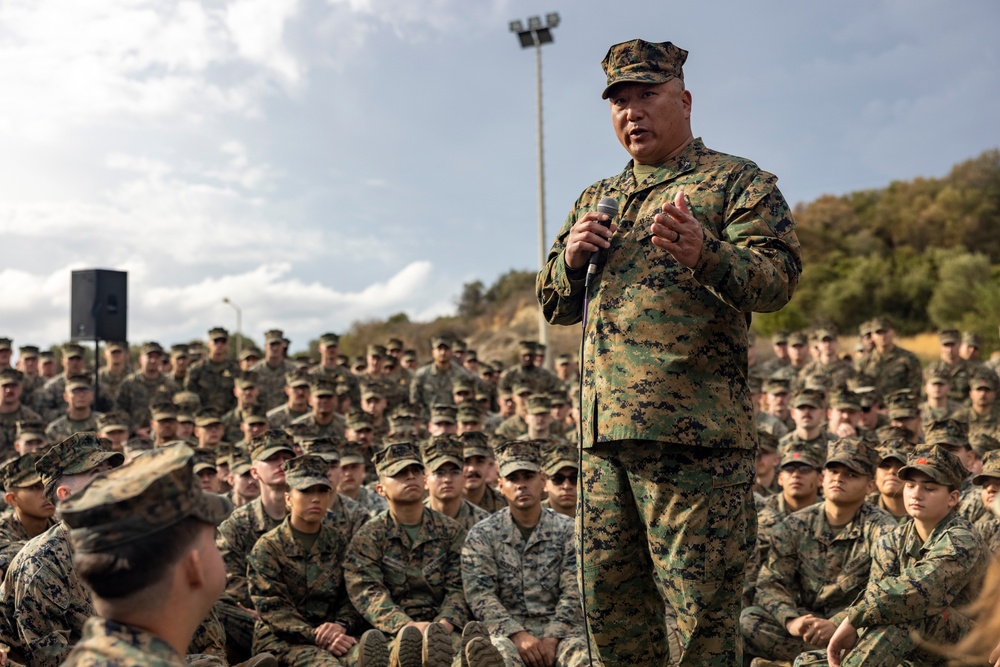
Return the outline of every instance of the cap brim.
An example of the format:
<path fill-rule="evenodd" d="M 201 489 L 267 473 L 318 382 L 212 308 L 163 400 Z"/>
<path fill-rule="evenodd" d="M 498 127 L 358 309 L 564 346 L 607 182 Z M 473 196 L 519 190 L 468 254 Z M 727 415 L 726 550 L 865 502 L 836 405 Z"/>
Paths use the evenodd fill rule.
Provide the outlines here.
<path fill-rule="evenodd" d="M 246 463 L 242 463 L 235 467 L 230 467 L 230 473 L 235 476 L 240 476 L 250 471 L 252 466 Z"/>
<path fill-rule="evenodd" d="M 942 481 L 943 478 L 942 473 L 932 466 L 924 465 L 909 464 L 904 466 L 896 473 L 900 480 L 907 480 L 912 473 L 919 472 L 924 474 L 931 478 L 934 482 L 939 484 L 948 485 L 949 481 Z"/>
<path fill-rule="evenodd" d="M 621 83 L 638 83 L 659 84 L 664 83 L 676 77 L 670 74 L 663 74 L 662 80 L 656 80 L 648 75 L 636 76 L 623 76 L 608 84 L 602 93 L 601 99 L 608 99 L 611 88 Z"/>
<path fill-rule="evenodd" d="M 1000 470 L 996 470 L 990 471 L 984 470 L 984 471 L 972 478 L 972 483 L 978 486 L 982 486 L 987 478 L 1000 479 Z"/>
<path fill-rule="evenodd" d="M 266 460 L 275 454 L 283 451 L 295 455 L 295 452 L 292 448 L 284 446 L 278 446 L 265 449 L 252 458 L 255 461 L 264 461 Z"/>
<path fill-rule="evenodd" d="M 350 455 L 340 457 L 340 465 L 364 464 L 365 460 L 362 456 Z"/>
<path fill-rule="evenodd" d="M 493 452 L 487 449 L 476 447 L 470 448 L 468 447 L 463 449 L 463 456 L 467 459 L 474 456 L 483 456 L 487 458 L 493 458 Z"/>
<path fill-rule="evenodd" d="M 411 465 L 417 465 L 424 469 L 424 463 L 417 459 L 403 459 L 389 464 L 379 469 L 377 474 L 390 477 L 394 476 L 406 468 Z"/>
<path fill-rule="evenodd" d="M 81 474 L 94 469 L 106 462 L 110 463 L 114 467 L 118 467 L 124 463 L 124 455 L 120 452 L 115 452 L 99 451 L 91 454 L 85 459 L 77 464 L 66 468 L 62 471 L 62 475 L 68 475 Z"/>
<path fill-rule="evenodd" d="M 331 489 L 333 488 L 331 482 L 327 477 L 311 476 L 300 477 L 294 476 L 291 480 L 286 477 L 286 482 L 290 488 L 301 491 L 316 486 L 324 486 Z"/>
<path fill-rule="evenodd" d="M 455 465 L 461 470 L 464 466 L 464 461 L 452 456 L 440 456 L 427 460 L 425 463 L 426 468 L 434 472 L 446 463 L 451 463 Z"/>
<path fill-rule="evenodd" d="M 544 472 L 548 475 L 553 475 L 563 468 L 572 468 L 578 470 L 580 469 L 579 463 L 574 460 L 560 460 L 549 465 L 544 468 Z"/>
<path fill-rule="evenodd" d="M 205 470 L 211 470 L 217 472 L 218 468 L 215 464 L 210 464 L 206 462 L 202 462 L 194 465 L 193 468 L 193 473 L 197 474 Z"/>
<path fill-rule="evenodd" d="M 517 471 L 524 471 L 541 472 L 541 467 L 537 464 L 530 461 L 519 461 L 515 460 L 506 463 L 499 467 L 499 474 L 504 477 L 505 477 Z"/>
<path fill-rule="evenodd" d="M 824 469 L 834 463 L 838 463 L 843 465 L 855 472 L 864 475 L 873 476 L 873 471 L 867 470 L 865 468 L 861 463 L 847 457 L 835 457 L 833 458 L 828 458 L 824 465 Z"/>
<path fill-rule="evenodd" d="M 12 487 L 19 488 L 29 487 L 39 483 L 42 481 L 41 477 L 36 473 L 32 472 L 11 484 Z"/>

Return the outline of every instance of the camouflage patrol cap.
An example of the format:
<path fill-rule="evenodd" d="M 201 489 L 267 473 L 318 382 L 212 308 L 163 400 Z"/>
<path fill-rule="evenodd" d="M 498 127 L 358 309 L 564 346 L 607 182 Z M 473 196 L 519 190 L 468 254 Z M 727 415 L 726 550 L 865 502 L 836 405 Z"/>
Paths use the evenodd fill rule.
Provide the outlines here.
<path fill-rule="evenodd" d="M 774 378 L 772 377 L 764 381 L 762 388 L 765 393 L 774 395 L 782 393 L 788 393 L 790 390 L 790 384 L 788 380 Z"/>
<path fill-rule="evenodd" d="M 471 402 L 464 402 L 457 407 L 456 416 L 457 423 L 479 423 L 482 419 L 482 412 L 476 404 Z"/>
<path fill-rule="evenodd" d="M 990 478 L 1000 479 L 1000 450 L 994 450 L 986 453 L 983 457 L 981 472 L 974 477 L 972 481 L 974 485 L 984 486 Z"/>
<path fill-rule="evenodd" d="M 386 344 L 386 348 L 388 352 L 394 352 L 403 350 L 404 344 L 402 340 L 398 338 L 390 338 Z"/>
<path fill-rule="evenodd" d="M 21 420 L 16 423 L 16 439 L 21 439 L 30 436 L 35 436 L 44 440 L 46 426 L 45 422 L 31 419 L 26 420 Z"/>
<path fill-rule="evenodd" d="M 40 350 L 39 355 L 39 359 L 42 361 L 49 361 L 54 360 L 54 355 L 52 351 L 46 350 Z"/>
<path fill-rule="evenodd" d="M 906 441 L 897 438 L 893 438 L 882 441 L 877 448 L 879 456 L 879 463 L 888 459 L 894 459 L 905 465 L 908 460 L 908 451 L 913 449 Z"/>
<path fill-rule="evenodd" d="M 354 441 L 347 441 L 341 445 L 341 456 L 340 461 L 342 466 L 357 464 L 364 464 L 367 458 L 361 443 Z"/>
<path fill-rule="evenodd" d="M 511 393 L 516 396 L 521 396 L 534 393 L 534 387 L 529 383 L 522 380 L 518 380 L 513 383 L 511 387 Z"/>
<path fill-rule="evenodd" d="M 540 444 L 541 464 L 542 470 L 548 475 L 553 475 L 563 468 L 569 467 L 570 468 L 579 469 L 579 454 L 577 448 L 573 445 L 564 441 L 545 441 Z"/>
<path fill-rule="evenodd" d="M 334 381 L 321 377 L 317 376 L 312 379 L 310 386 L 311 394 L 316 397 L 321 396 L 337 396 L 337 385 Z"/>
<path fill-rule="evenodd" d="M 536 394 L 531 396 L 527 399 L 526 410 L 527 414 L 531 415 L 542 414 L 548 414 L 551 410 L 551 402 L 547 395 Z"/>
<path fill-rule="evenodd" d="M 265 406 L 258 404 L 254 404 L 245 407 L 242 411 L 241 416 L 241 422 L 248 425 L 257 424 L 264 424 L 268 423 Z"/>
<path fill-rule="evenodd" d="M 541 454 L 539 442 L 531 440 L 510 440 L 497 445 L 495 453 L 499 468 L 499 475 L 506 477 L 518 471 L 528 471 L 541 472 Z"/>
<path fill-rule="evenodd" d="M 361 393 L 361 397 L 362 401 L 372 398 L 381 399 L 386 398 L 378 386 L 379 385 L 371 384 L 366 384 Z"/>
<path fill-rule="evenodd" d="M 364 371 L 367 367 L 367 361 L 365 357 L 360 355 L 355 357 L 353 362 L 352 367 L 355 371 Z"/>
<path fill-rule="evenodd" d="M 925 426 L 925 444 L 951 446 L 970 448 L 967 423 L 953 419 L 944 419 L 932 422 Z"/>
<path fill-rule="evenodd" d="M 786 330 L 778 330 L 773 333 L 771 337 L 771 341 L 772 345 L 782 345 L 787 344 L 790 333 Z"/>
<path fill-rule="evenodd" d="M 278 329 L 272 329 L 267 331 L 264 335 L 266 343 L 279 342 L 287 344 L 291 341 L 286 340 L 283 331 Z"/>
<path fill-rule="evenodd" d="M 1000 442 L 995 438 L 986 432 L 978 429 L 977 431 L 969 435 L 969 439 L 970 447 L 982 458 L 989 452 L 1000 449 Z"/>
<path fill-rule="evenodd" d="M 294 442 L 291 436 L 281 429 L 270 429 L 251 439 L 248 445 L 248 450 L 253 461 L 263 461 L 282 451 L 286 451 L 294 455 Z"/>
<path fill-rule="evenodd" d="M 824 462 L 811 448 L 793 446 L 782 449 L 779 468 L 783 468 L 787 465 L 796 464 L 802 464 L 807 465 L 817 470 L 822 470 Z"/>
<path fill-rule="evenodd" d="M 606 86 L 602 94 L 602 99 L 608 99 L 610 88 L 619 83 L 630 82 L 656 84 L 662 84 L 674 78 L 683 79 L 683 66 L 689 53 L 669 42 L 653 43 L 638 39 L 612 45 L 601 64 L 607 78 Z"/>
<path fill-rule="evenodd" d="M 318 430 L 315 424 L 308 421 L 302 422 L 293 422 L 284 426 L 283 429 L 296 443 L 300 443 L 306 438 L 319 436 Z"/>
<path fill-rule="evenodd" d="M 518 351 L 519 355 L 534 354 L 536 350 L 537 346 L 537 342 L 530 340 L 521 340 L 518 344 Z"/>
<path fill-rule="evenodd" d="M 194 413 L 200 407 L 201 403 L 200 397 L 196 393 L 189 391 L 176 392 L 172 397 L 172 402 L 176 407 L 185 412 Z"/>
<path fill-rule="evenodd" d="M 832 441 L 828 446 L 827 459 L 823 467 L 828 467 L 833 463 L 840 463 L 857 473 L 864 475 L 873 476 L 880 459 L 879 454 L 873 446 L 861 438 L 847 437 Z"/>
<path fill-rule="evenodd" d="M 826 340 L 835 341 L 837 340 L 837 334 L 835 330 L 825 327 L 814 329 L 810 336 L 811 340 L 818 342 Z"/>
<path fill-rule="evenodd" d="M 401 359 L 405 361 L 416 360 L 417 358 L 417 353 L 415 349 L 407 349 L 403 351 Z"/>
<path fill-rule="evenodd" d="M 886 331 L 895 330 L 892 322 L 888 317 L 882 316 L 873 319 L 870 324 L 872 328 L 871 330 L 873 334 L 880 331 Z"/>
<path fill-rule="evenodd" d="M 228 340 L 229 336 L 229 332 L 223 327 L 218 326 L 211 328 L 208 332 L 209 340 L 224 339 Z"/>
<path fill-rule="evenodd" d="M 252 466 L 252 460 L 247 452 L 241 449 L 236 449 L 230 454 L 229 463 L 230 474 L 236 477 L 241 476 L 249 472 Z"/>
<path fill-rule="evenodd" d="M 461 376 L 454 379 L 452 383 L 452 393 L 465 392 L 474 392 L 475 386 L 473 379 L 469 377 Z"/>
<path fill-rule="evenodd" d="M 246 361 L 252 359 L 260 359 L 263 355 L 261 351 L 252 346 L 241 349 L 239 356 L 239 361 Z"/>
<path fill-rule="evenodd" d="M 98 467 L 106 462 L 113 466 L 120 466 L 124 461 L 123 453 L 110 451 L 110 442 L 91 432 L 81 432 L 74 434 L 49 448 L 36 462 L 35 467 L 45 486 L 46 495 L 51 496 L 58 481 L 65 476 L 83 474 Z"/>
<path fill-rule="evenodd" d="M 908 389 L 904 389 L 889 394 L 886 398 L 889 418 L 893 420 L 902 420 L 911 419 L 919 416 L 919 398 Z"/>
<path fill-rule="evenodd" d="M 84 350 L 82 346 L 76 343 L 67 343 L 62 346 L 61 350 L 62 358 L 84 357 Z"/>
<path fill-rule="evenodd" d="M 402 435 L 411 436 L 417 433 L 417 429 L 415 423 L 411 418 L 404 416 L 390 416 L 388 419 L 390 434 L 394 436 Z"/>
<path fill-rule="evenodd" d="M 465 359 L 466 362 L 473 362 L 473 361 L 478 363 L 478 354 L 477 350 L 473 349 L 466 350 Z"/>
<path fill-rule="evenodd" d="M 213 408 L 208 407 L 198 410 L 194 415 L 194 422 L 196 427 L 206 427 L 222 423 L 219 413 Z"/>
<path fill-rule="evenodd" d="M 759 450 L 763 453 L 773 453 L 777 452 L 779 442 L 777 436 L 770 432 L 762 429 L 758 427 L 757 432 L 758 444 Z"/>
<path fill-rule="evenodd" d="M 422 459 L 426 468 L 431 471 L 436 471 L 446 463 L 452 463 L 460 469 L 464 467 L 463 444 L 458 438 L 448 435 L 444 435 L 431 438 L 423 443 L 420 448 Z"/>
<path fill-rule="evenodd" d="M 431 407 L 431 414 L 430 423 L 435 424 L 448 423 L 452 424 L 456 423 L 457 409 L 454 405 L 442 404 L 436 404 Z"/>
<path fill-rule="evenodd" d="M 960 334 L 958 330 L 954 329 L 939 330 L 938 336 L 940 344 L 958 344 L 960 341 Z"/>
<path fill-rule="evenodd" d="M 9 461 L 0 470 L 0 475 L 5 491 L 10 491 L 16 488 L 30 487 L 43 481 L 35 468 L 36 462 L 44 455 L 44 451 L 39 450 L 34 452 L 30 452 Z"/>
<path fill-rule="evenodd" d="M 301 369 L 297 369 L 294 371 L 290 372 L 285 375 L 285 385 L 291 388 L 302 387 L 309 387 L 310 382 L 310 378 L 307 372 Z"/>
<path fill-rule="evenodd" d="M 984 388 L 990 391 L 996 391 L 997 388 L 995 376 L 989 372 L 975 372 L 969 380 L 970 389 L 977 389 Z"/>
<path fill-rule="evenodd" d="M 206 470 L 217 471 L 216 457 L 214 450 L 202 449 L 194 449 L 193 471 L 196 475 Z"/>
<path fill-rule="evenodd" d="M 140 349 L 140 354 L 146 355 L 155 354 L 164 354 L 164 349 L 159 343 L 154 341 L 150 341 L 143 344 Z"/>
<path fill-rule="evenodd" d="M 172 419 L 177 420 L 177 408 L 171 403 L 159 403 L 151 407 L 151 415 L 153 420 L 158 422 L 167 421 Z"/>
<path fill-rule="evenodd" d="M 258 382 L 257 374 L 253 372 L 245 372 L 234 379 L 234 386 L 239 390 L 259 387 Z"/>
<path fill-rule="evenodd" d="M 808 346 L 808 338 L 805 332 L 798 331 L 790 334 L 787 340 L 789 346 Z"/>
<path fill-rule="evenodd" d="M 874 331 L 874 320 L 868 320 L 861 323 L 858 328 L 858 332 L 860 337 L 870 336 Z"/>
<path fill-rule="evenodd" d="M 324 347 L 339 346 L 339 337 L 336 333 L 323 333 L 319 338 L 319 346 Z"/>
<path fill-rule="evenodd" d="M 566 391 L 557 391 L 548 394 L 547 396 L 552 407 L 554 408 L 570 404 L 570 400 Z"/>
<path fill-rule="evenodd" d="M 924 381 L 934 384 L 951 384 L 951 376 L 946 366 L 942 363 L 934 363 L 925 368 L 923 375 Z"/>
<path fill-rule="evenodd" d="M 291 489 L 303 491 L 312 487 L 321 486 L 332 489 L 332 485 L 327 474 L 331 464 L 324 458 L 318 455 L 310 454 L 304 454 L 283 462 L 283 468 L 285 472 L 286 482 Z"/>
<path fill-rule="evenodd" d="M 75 375 L 68 378 L 65 386 L 67 391 L 71 391 L 79 389 L 93 390 L 92 378 L 88 375 Z"/>
<path fill-rule="evenodd" d="M 443 346 L 451 349 L 453 345 L 452 341 L 448 338 L 444 336 L 438 336 L 431 339 L 431 347 L 435 348 Z"/>
<path fill-rule="evenodd" d="M 338 442 L 329 436 L 314 436 L 301 439 L 302 450 L 304 454 L 315 455 L 321 457 L 329 464 L 337 462 L 338 464 L 341 459 L 341 454 L 338 446 Z"/>
<path fill-rule="evenodd" d="M 109 472 L 97 478 L 83 491 L 60 505 L 60 516 L 70 527 L 69 538 L 77 553 L 99 553 L 144 539 L 189 517 L 211 525 L 217 525 L 230 515 L 232 504 L 222 496 L 203 492 L 193 470 L 194 452 L 184 445 L 179 444 L 151 451 L 135 459 L 128 465 Z"/>
<path fill-rule="evenodd" d="M 569 354 L 561 354 L 556 357 L 555 361 L 555 365 L 560 366 L 568 365 L 572 363 L 572 356 Z"/>
<path fill-rule="evenodd" d="M 0 351 L 11 351 L 13 342 L 12 339 L 5 337 L 0 337 Z"/>
<path fill-rule="evenodd" d="M 973 331 L 965 331 L 962 335 L 961 343 L 966 346 L 978 348 L 982 347 L 980 335 Z"/>
<path fill-rule="evenodd" d="M 185 424 L 194 424 L 194 416 L 185 412 L 179 412 L 176 418 L 178 423 Z"/>
<path fill-rule="evenodd" d="M 187 358 L 190 354 L 190 349 L 189 345 L 181 343 L 182 344 L 174 344 L 170 346 L 170 353 L 171 357 L 176 358 Z"/>
<path fill-rule="evenodd" d="M 834 392 L 830 401 L 830 407 L 842 411 L 851 410 L 856 411 L 860 411 L 861 407 L 858 395 L 847 388 L 843 388 Z"/>
<path fill-rule="evenodd" d="M 25 345 L 18 348 L 18 354 L 20 358 L 25 359 L 31 359 L 39 357 L 40 351 L 38 347 L 33 345 Z"/>
<path fill-rule="evenodd" d="M 463 445 L 463 458 L 466 459 L 476 456 L 483 456 L 489 459 L 494 458 L 494 453 L 489 444 L 489 440 L 485 433 L 478 431 L 470 431 L 460 435 L 459 438 Z"/>
<path fill-rule="evenodd" d="M 122 411 L 111 411 L 100 416 L 97 420 L 98 432 L 103 435 L 103 434 L 121 430 L 130 431 L 128 414 Z"/>
<path fill-rule="evenodd" d="M 823 408 L 825 404 L 825 397 L 823 393 L 815 390 L 807 389 L 803 389 L 795 394 L 791 402 L 791 407 L 796 408 L 809 407 L 819 409 Z"/>
<path fill-rule="evenodd" d="M 425 468 L 418 449 L 412 442 L 405 441 L 387 445 L 373 455 L 374 465 L 379 476 L 392 477 L 411 465 L 418 465 L 421 469 Z"/>
<path fill-rule="evenodd" d="M 347 428 L 356 432 L 367 429 L 372 430 L 373 428 L 372 416 L 363 411 L 357 410 L 347 415 L 346 422 Z"/>
<path fill-rule="evenodd" d="M 458 352 L 465 352 L 467 349 L 467 343 L 464 339 L 460 338 L 454 338 L 453 341 L 453 349 Z"/>
<path fill-rule="evenodd" d="M 14 384 L 23 384 L 23 373 L 15 369 L 9 368 L 0 372 L 0 386 L 4 386 Z"/>
<path fill-rule="evenodd" d="M 909 480 L 914 472 L 921 472 L 925 474 L 937 483 L 956 489 L 960 488 L 967 477 L 968 472 L 959 458 L 943 447 L 929 444 L 917 446 L 908 460 L 907 464 L 898 471 L 897 476 L 903 480 Z"/>
<path fill-rule="evenodd" d="M 387 353 L 386 349 L 383 345 L 379 344 L 369 344 L 367 348 L 366 352 L 368 356 L 379 358 L 385 357 Z"/>

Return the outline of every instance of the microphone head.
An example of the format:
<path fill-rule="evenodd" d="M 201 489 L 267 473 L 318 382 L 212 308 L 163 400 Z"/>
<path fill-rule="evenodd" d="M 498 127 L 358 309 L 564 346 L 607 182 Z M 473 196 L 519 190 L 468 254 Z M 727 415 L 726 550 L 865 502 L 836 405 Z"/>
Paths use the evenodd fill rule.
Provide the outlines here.
<path fill-rule="evenodd" d="M 601 199 L 597 207 L 598 212 L 609 216 L 609 218 L 614 218 L 618 212 L 618 203 L 616 199 L 610 197 L 606 197 Z"/>

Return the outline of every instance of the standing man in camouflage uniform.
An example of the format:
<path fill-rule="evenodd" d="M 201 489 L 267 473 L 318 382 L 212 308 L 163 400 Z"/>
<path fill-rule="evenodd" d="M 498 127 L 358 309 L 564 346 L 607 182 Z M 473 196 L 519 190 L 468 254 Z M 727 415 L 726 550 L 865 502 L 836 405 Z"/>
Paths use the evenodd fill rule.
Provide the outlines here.
<path fill-rule="evenodd" d="M 250 368 L 255 372 L 260 392 L 259 402 L 268 410 L 278 407 L 285 401 L 286 397 L 284 391 L 286 377 L 298 367 L 287 359 L 287 349 L 290 341 L 284 337 L 283 331 L 276 329 L 265 332 L 265 343 L 264 358 Z"/>
<path fill-rule="evenodd" d="M 286 403 L 267 412 L 268 423 L 271 428 L 283 428 L 297 419 L 304 417 L 309 413 L 310 408 L 309 404 L 310 388 L 308 372 L 298 369 L 286 375 L 283 392 L 287 398 Z"/>
<path fill-rule="evenodd" d="M 319 339 L 320 364 L 309 372 L 311 376 L 321 377 L 335 383 L 343 383 L 347 388 L 352 404 L 356 406 L 360 405 L 360 386 L 357 378 L 346 368 L 339 363 L 339 336 L 334 333 L 324 333 Z"/>
<path fill-rule="evenodd" d="M 46 380 L 39 372 L 39 366 L 40 352 L 38 347 L 33 345 L 26 345 L 19 347 L 17 367 L 24 374 L 23 383 L 22 400 L 26 405 L 33 406 L 36 392 L 40 392 Z"/>
<path fill-rule="evenodd" d="M 803 390 L 796 393 L 791 402 L 791 416 L 796 428 L 793 431 L 779 440 L 779 451 L 791 448 L 810 450 L 819 461 L 826 461 L 828 444 L 832 439 L 824 427 L 824 418 L 825 409 L 824 397 L 822 393 L 814 390 Z"/>
<path fill-rule="evenodd" d="M 209 331 L 208 350 L 208 357 L 192 365 L 185 381 L 185 389 L 198 395 L 203 407 L 213 407 L 221 414 L 230 410 L 235 404 L 235 397 L 233 393 L 234 381 L 239 374 L 239 366 L 237 362 L 228 358 L 229 332 L 223 327 L 214 327 Z"/>
<path fill-rule="evenodd" d="M 959 404 L 969 396 L 969 376 L 973 365 L 965 361 L 959 354 L 959 347 L 961 339 L 959 331 L 955 329 L 941 330 L 938 335 L 940 360 L 933 365 L 945 371 L 949 379 L 950 389 L 949 398 Z"/>
<path fill-rule="evenodd" d="M 47 422 L 52 422 L 64 414 L 66 406 L 65 396 L 66 383 L 69 378 L 85 374 L 85 366 L 84 349 L 77 343 L 68 343 L 62 346 L 60 360 L 63 369 L 63 373 L 48 380 L 43 387 L 37 399 L 36 405 L 32 406 Z"/>
<path fill-rule="evenodd" d="M 175 344 L 170 346 L 170 354 L 171 378 L 177 386 L 184 387 L 190 363 L 189 345 L 184 344 Z"/>
<path fill-rule="evenodd" d="M 467 531 L 474 525 L 491 514 L 463 497 L 466 476 L 464 471 L 463 444 L 455 437 L 448 434 L 431 438 L 420 446 L 422 459 L 427 472 L 426 483 L 428 494 L 424 501 L 426 506 L 456 521 Z"/>
<path fill-rule="evenodd" d="M 522 383 L 530 388 L 532 393 L 545 394 L 558 390 L 561 384 L 558 376 L 546 369 L 535 364 L 537 345 L 536 341 L 522 340 L 519 344 L 518 352 L 520 364 L 508 369 L 501 374 L 497 388 L 502 391 L 512 391 L 515 384 Z"/>
<path fill-rule="evenodd" d="M 13 369 L 0 370 L 0 456 L 5 457 L 13 453 L 17 434 L 17 423 L 21 421 L 41 421 L 41 416 L 36 412 L 22 403 L 23 379 L 23 372 Z"/>
<path fill-rule="evenodd" d="M 744 609 L 741 615 L 741 628 L 750 653 L 766 659 L 790 662 L 809 647 L 824 647 L 845 615 L 843 611 L 865 588 L 871 563 L 870 554 L 876 542 L 897 524 L 887 513 L 865 502 L 872 488 L 878 453 L 870 445 L 859 439 L 841 439 L 832 445 L 825 467 L 823 482 L 824 501 L 790 515 L 773 528 L 769 557 L 757 577 L 755 606 Z"/>
<path fill-rule="evenodd" d="M 873 333 L 872 338 L 875 346 L 873 352 L 862 367 L 858 369 L 860 373 L 872 376 L 876 382 L 876 389 L 880 395 L 884 396 L 901 389 L 908 389 L 918 394 L 922 381 L 922 372 L 919 360 L 913 353 L 895 345 L 895 331 L 892 323 L 887 317 L 880 317 L 872 321 Z"/>
<path fill-rule="evenodd" d="M 162 372 L 162 367 L 165 356 L 165 352 L 160 344 L 156 342 L 146 342 L 141 349 L 139 359 L 139 370 L 128 376 L 122 383 L 120 390 L 121 395 L 131 394 L 140 395 L 144 393 L 146 404 L 141 407 L 147 410 L 146 415 L 148 420 L 148 409 L 153 405 L 171 401 L 173 396 L 181 389 L 168 375 Z M 142 393 L 137 393 L 140 386 Z"/>
<path fill-rule="evenodd" d="M 102 403 L 106 403 L 106 406 L 112 406 L 116 404 L 121 385 L 129 375 L 129 350 L 127 342 L 106 342 L 103 349 L 104 354 L 105 366 L 98 371 L 98 375 L 102 397 Z"/>
<path fill-rule="evenodd" d="M 431 342 L 433 361 L 419 368 L 414 374 L 410 389 L 410 402 L 419 405 L 427 413 L 434 404 L 454 404 L 452 391 L 454 380 L 459 377 L 471 377 L 470 373 L 457 363 L 453 362 L 452 341 L 445 337 L 435 337 Z"/>
<path fill-rule="evenodd" d="M 84 622 L 95 613 L 89 595 L 72 564 L 73 550 L 69 540 L 70 527 L 64 521 L 29 542 L 13 559 L 0 589 L 0 608 L 11 627 L 18 649 L 32 667 L 57 667 L 65 660 L 74 643 L 80 640 Z M 35 467 L 44 487 L 44 493 L 50 502 L 65 501 L 85 487 L 100 473 L 122 464 L 124 458 L 121 453 L 105 451 L 101 442 L 94 433 L 78 433 L 49 449 L 36 463 Z"/>
<path fill-rule="evenodd" d="M 516 666 L 589 667 L 577 573 L 573 521 L 542 506 L 541 501 L 546 476 L 541 470 L 541 454 L 538 441 L 510 441 L 498 447 L 500 487 L 509 504 L 471 529 L 462 550 L 462 580 L 473 617 L 483 623 L 507 664 Z"/>
<path fill-rule="evenodd" d="M 337 401 L 337 385 L 332 381 L 321 376 L 314 376 L 310 388 L 310 401 L 311 411 L 306 415 L 294 420 L 292 424 L 305 424 L 312 428 L 315 435 L 324 435 L 344 440 L 346 429 L 346 419 L 336 411 Z"/>
<path fill-rule="evenodd" d="M 855 372 L 851 363 L 840 358 L 838 352 L 838 342 L 836 332 L 828 328 L 819 328 L 812 332 L 810 339 L 815 351 L 815 359 L 804 367 L 798 376 L 805 382 L 810 381 L 815 385 L 821 385 L 829 389 L 846 385 L 849 380 L 854 376 Z"/>
<path fill-rule="evenodd" d="M 96 432 L 98 428 L 97 420 L 101 417 L 101 413 L 97 413 L 92 410 L 92 405 L 94 392 L 90 375 L 71 376 L 66 382 L 64 397 L 66 408 L 63 416 L 51 422 L 46 428 L 46 437 L 51 442 L 58 442 L 76 433 L 83 432 Z"/>

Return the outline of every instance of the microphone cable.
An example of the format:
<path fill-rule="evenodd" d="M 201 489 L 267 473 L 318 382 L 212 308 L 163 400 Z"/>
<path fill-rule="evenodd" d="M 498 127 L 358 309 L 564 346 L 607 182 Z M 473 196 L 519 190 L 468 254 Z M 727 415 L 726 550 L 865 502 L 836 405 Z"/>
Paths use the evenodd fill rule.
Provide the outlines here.
<path fill-rule="evenodd" d="M 582 610 L 584 618 L 588 663 L 593 667 L 591 632 L 587 608 L 587 598 L 585 562 L 585 545 L 584 538 L 586 515 L 586 501 L 583 459 L 584 430 L 583 405 L 584 375 L 585 371 L 584 354 L 590 297 L 589 291 L 591 278 L 593 274 L 589 269 L 585 277 L 582 319 L 582 331 L 579 356 L 579 363 L 578 400 L 580 407 L 578 430 L 579 497 L 580 501 L 580 533 L 578 537 L 578 547 L 580 554 L 580 567 Z"/>

